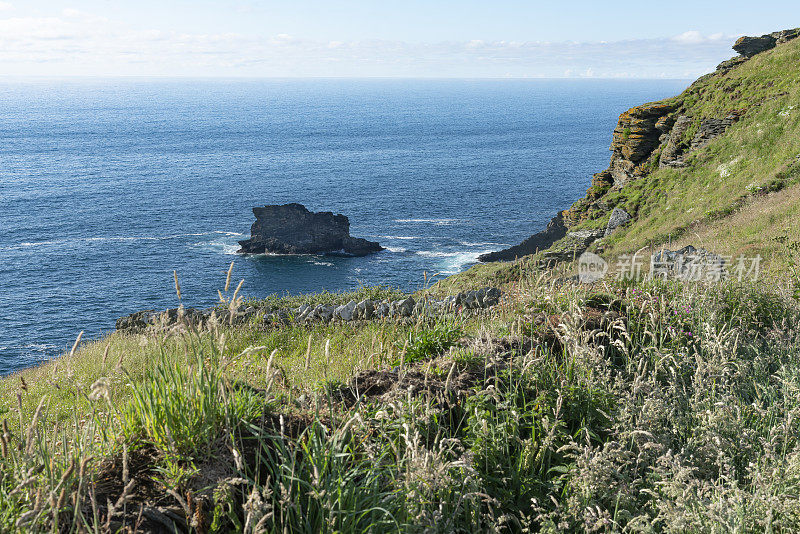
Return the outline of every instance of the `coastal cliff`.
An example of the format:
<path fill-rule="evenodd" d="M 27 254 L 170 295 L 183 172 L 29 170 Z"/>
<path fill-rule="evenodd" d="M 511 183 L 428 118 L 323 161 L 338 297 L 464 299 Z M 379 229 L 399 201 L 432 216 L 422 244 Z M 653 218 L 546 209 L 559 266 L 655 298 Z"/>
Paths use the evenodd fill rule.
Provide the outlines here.
<path fill-rule="evenodd" d="M 658 102 L 633 107 L 621 114 L 612 135 L 610 166 L 594 175 L 585 196 L 555 216 L 544 230 L 513 247 L 481 256 L 483 262 L 514 259 L 539 252 L 552 259 L 566 259 L 589 248 L 611 248 L 618 251 L 658 244 L 681 235 L 690 229 L 729 216 L 760 195 L 781 190 L 794 184 L 800 174 L 800 148 L 794 140 L 798 99 L 797 63 L 800 58 L 800 28 L 753 37 L 741 37 L 732 47 L 739 55 L 720 64 L 715 71 L 696 80 L 680 95 Z M 609 225 L 614 211 L 626 215 L 624 223 Z"/>

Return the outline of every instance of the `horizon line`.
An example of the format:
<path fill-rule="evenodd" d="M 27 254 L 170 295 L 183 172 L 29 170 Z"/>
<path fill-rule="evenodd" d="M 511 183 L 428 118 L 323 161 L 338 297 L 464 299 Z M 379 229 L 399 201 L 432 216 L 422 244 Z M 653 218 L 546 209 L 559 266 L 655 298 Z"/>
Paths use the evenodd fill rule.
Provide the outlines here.
<path fill-rule="evenodd" d="M 425 80 L 502 81 L 627 81 L 631 82 L 640 81 L 684 81 L 694 79 L 689 77 L 584 77 L 522 76 L 282 76 L 190 75 L 134 74 L 66 74 L 55 75 L 49 74 L 0 74 L 0 80 L 12 79 L 153 79 L 236 80 Z"/>

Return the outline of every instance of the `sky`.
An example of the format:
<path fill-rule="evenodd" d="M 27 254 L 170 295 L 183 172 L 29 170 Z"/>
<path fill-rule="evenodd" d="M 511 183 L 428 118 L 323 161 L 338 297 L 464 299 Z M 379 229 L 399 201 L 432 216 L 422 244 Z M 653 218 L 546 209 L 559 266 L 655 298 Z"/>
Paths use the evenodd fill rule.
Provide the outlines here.
<path fill-rule="evenodd" d="M 729 48 L 739 35 L 755 35 L 800 26 L 797 0 L 775 0 L 757 6 L 749 1 L 730 0 L 614 1 L 427 0 L 291 0 L 136 0 L 0 0 L 0 76 L 175 76 L 198 77 L 438 77 L 475 78 L 694 78 L 713 69 L 719 62 L 736 54 Z"/>

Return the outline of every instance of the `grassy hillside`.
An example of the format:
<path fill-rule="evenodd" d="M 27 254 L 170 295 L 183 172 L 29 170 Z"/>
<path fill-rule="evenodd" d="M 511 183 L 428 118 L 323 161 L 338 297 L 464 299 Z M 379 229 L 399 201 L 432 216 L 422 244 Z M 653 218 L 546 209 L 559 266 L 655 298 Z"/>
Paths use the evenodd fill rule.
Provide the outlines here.
<path fill-rule="evenodd" d="M 664 531 L 791 531 L 800 526 L 800 429 L 796 423 L 800 407 L 800 307 L 790 296 L 752 285 L 728 284 L 698 287 L 677 282 L 612 282 L 592 287 L 564 285 L 529 263 L 507 287 L 504 302 L 488 311 L 444 315 L 437 319 L 392 320 L 266 327 L 256 319 L 243 326 L 211 325 L 198 331 L 185 324 L 140 335 L 114 334 L 78 347 L 74 353 L 0 382 L 0 406 L 4 419 L 0 463 L 0 530 L 5 531 L 381 532 Z"/>
<path fill-rule="evenodd" d="M 800 174 L 800 76 L 796 73 L 800 60 L 800 40 L 794 40 L 757 55 L 728 72 L 701 78 L 680 95 L 665 102 L 676 107 L 671 116 L 688 115 L 692 123 L 683 135 L 687 143 L 695 135 L 703 119 L 724 117 L 736 112 L 740 119 L 706 146 L 690 154 L 683 168 L 657 168 L 658 149 L 651 158 L 652 172 L 619 188 L 611 188 L 601 198 L 609 207 L 620 206 L 634 216 L 633 224 L 605 240 L 601 247 L 609 254 L 629 253 L 645 245 L 657 246 L 682 238 L 697 243 L 696 233 L 705 245 L 726 254 L 761 253 L 771 259 L 778 248 L 772 238 L 782 235 L 800 236 L 800 220 L 797 216 Z M 604 226 L 608 215 L 588 212 L 580 227 Z"/>

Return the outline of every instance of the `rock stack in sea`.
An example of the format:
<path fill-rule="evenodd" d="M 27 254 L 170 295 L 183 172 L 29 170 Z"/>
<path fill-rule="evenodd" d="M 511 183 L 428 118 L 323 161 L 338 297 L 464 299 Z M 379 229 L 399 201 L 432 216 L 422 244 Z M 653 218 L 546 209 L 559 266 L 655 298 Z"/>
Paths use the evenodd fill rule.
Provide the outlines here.
<path fill-rule="evenodd" d="M 251 228 L 251 238 L 239 242 L 241 246 L 239 253 L 248 254 L 342 254 L 354 256 L 362 256 L 383 250 L 379 243 L 360 238 L 351 237 L 349 233 L 350 224 L 348 218 L 342 214 L 335 215 L 331 212 L 311 212 L 300 204 L 292 203 L 281 205 L 268 205 L 252 209 L 256 219 Z"/>

